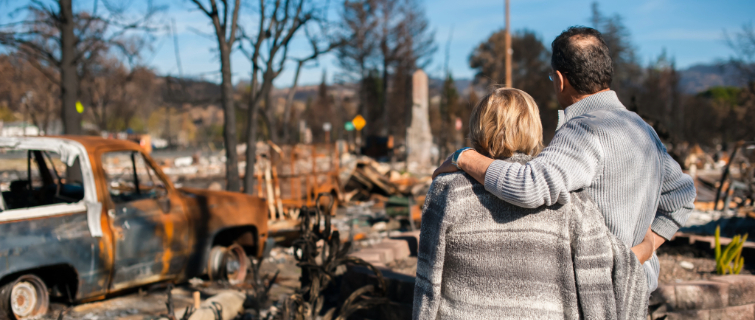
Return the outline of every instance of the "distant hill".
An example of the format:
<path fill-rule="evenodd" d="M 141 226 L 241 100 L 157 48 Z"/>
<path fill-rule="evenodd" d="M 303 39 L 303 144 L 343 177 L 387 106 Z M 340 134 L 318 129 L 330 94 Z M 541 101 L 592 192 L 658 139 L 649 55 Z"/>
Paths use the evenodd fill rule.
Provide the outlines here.
<path fill-rule="evenodd" d="M 358 89 L 357 84 L 351 83 L 346 83 L 344 84 L 331 84 L 327 87 L 330 94 L 335 94 L 341 96 L 352 97 L 356 96 Z M 309 85 L 305 86 L 298 86 L 295 94 L 294 99 L 298 101 L 306 101 L 309 99 L 314 99 L 318 92 L 319 85 Z M 455 86 L 461 97 L 468 97 L 468 90 L 472 82 L 470 79 L 455 79 Z M 432 95 L 437 94 L 441 91 L 443 82 L 441 79 L 431 78 L 429 80 L 429 88 Z M 287 95 L 289 88 L 274 88 L 271 95 L 276 96 L 283 97 Z M 238 88 L 248 85 L 245 83 L 241 83 L 236 86 Z"/>
<path fill-rule="evenodd" d="M 686 69 L 679 71 L 680 77 L 680 86 L 683 92 L 691 94 L 695 94 L 699 92 L 704 91 L 712 87 L 721 86 L 734 86 L 739 87 L 747 85 L 734 65 L 730 63 L 720 63 L 718 64 L 702 64 L 694 65 Z"/>
<path fill-rule="evenodd" d="M 463 79 L 454 79 L 455 88 L 461 97 L 467 97 L 469 93 L 468 92 L 469 86 L 473 84 L 471 79 L 461 78 Z M 442 89 L 443 84 L 443 80 L 438 78 L 429 78 L 429 89 L 433 92 L 437 92 L 439 93 Z"/>
<path fill-rule="evenodd" d="M 181 79 L 167 76 L 165 77 L 160 77 L 157 84 L 163 87 L 162 93 L 164 102 L 179 105 L 184 103 L 205 105 L 210 104 L 215 104 L 220 103 L 221 95 L 221 89 L 219 84 L 212 82 L 199 79 L 187 78 Z"/>
<path fill-rule="evenodd" d="M 679 71 L 680 77 L 680 86 L 683 92 L 693 94 L 718 86 L 734 86 L 738 87 L 745 86 L 745 82 L 734 65 L 730 63 L 714 63 L 710 64 L 698 64 Z M 159 85 L 173 84 L 174 90 L 165 92 L 163 99 L 167 102 L 179 103 L 186 102 L 218 103 L 220 99 L 220 88 L 218 84 L 200 79 L 183 79 L 179 81 L 174 78 L 162 77 Z M 329 93 L 341 96 L 355 96 L 357 92 L 357 85 L 352 83 L 329 85 Z M 317 95 L 318 85 L 310 85 L 306 86 L 299 86 L 295 95 L 295 100 L 306 101 L 313 98 Z M 472 79 L 455 79 L 455 86 L 461 97 L 466 98 L 469 94 L 469 88 L 473 83 Z M 438 78 L 429 78 L 429 85 L 431 94 L 439 94 L 442 88 L 443 80 Z M 272 92 L 273 96 L 284 97 L 287 93 L 289 88 L 274 88 Z M 238 93 L 243 92 L 242 88 L 249 86 L 247 82 L 242 81 L 236 86 Z M 486 88 L 474 87 L 479 97 L 486 92 Z"/>

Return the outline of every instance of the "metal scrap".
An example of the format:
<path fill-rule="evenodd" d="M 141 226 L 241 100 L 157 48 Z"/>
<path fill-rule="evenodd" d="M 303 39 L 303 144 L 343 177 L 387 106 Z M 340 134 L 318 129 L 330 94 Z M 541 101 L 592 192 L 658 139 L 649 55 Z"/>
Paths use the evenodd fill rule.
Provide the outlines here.
<path fill-rule="evenodd" d="M 295 294 L 288 296 L 283 305 L 283 319 L 318 319 L 324 304 L 324 297 L 321 293 L 326 290 L 336 275 L 338 267 L 349 264 L 366 266 L 376 275 L 376 283 L 364 286 L 353 292 L 340 307 L 333 307 L 327 310 L 322 320 L 346 319 L 356 311 L 390 302 L 385 296 L 386 285 L 379 269 L 359 258 L 347 256 L 352 242 L 341 243 L 339 232 L 332 229 L 330 215 L 326 213 L 334 206 L 335 199 L 330 194 L 319 194 L 314 208 L 303 207 L 300 214 L 301 224 L 301 237 L 294 244 L 295 257 L 302 272 L 300 289 Z M 330 197 L 329 204 L 323 208 L 319 200 L 323 197 Z M 321 247 L 317 243 L 322 243 Z"/>

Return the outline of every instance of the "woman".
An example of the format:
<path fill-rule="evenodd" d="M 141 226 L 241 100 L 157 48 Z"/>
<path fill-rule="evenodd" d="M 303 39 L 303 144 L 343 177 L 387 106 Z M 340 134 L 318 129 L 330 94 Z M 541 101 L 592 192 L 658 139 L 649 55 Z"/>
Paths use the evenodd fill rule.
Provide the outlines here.
<path fill-rule="evenodd" d="M 533 209 L 520 208 L 505 202 L 486 192 L 485 187 L 463 172 L 440 175 L 433 183 L 428 193 L 423 212 L 414 302 L 414 319 L 580 319 L 640 319 L 646 316 L 648 296 L 646 279 L 642 266 L 629 249 L 610 234 L 597 207 L 584 192 L 572 192 L 569 204 Z M 517 89 L 500 88 L 483 98 L 473 110 L 470 121 L 470 138 L 475 151 L 493 158 L 525 163 L 542 149 L 542 128 L 537 105 L 527 93 Z"/>

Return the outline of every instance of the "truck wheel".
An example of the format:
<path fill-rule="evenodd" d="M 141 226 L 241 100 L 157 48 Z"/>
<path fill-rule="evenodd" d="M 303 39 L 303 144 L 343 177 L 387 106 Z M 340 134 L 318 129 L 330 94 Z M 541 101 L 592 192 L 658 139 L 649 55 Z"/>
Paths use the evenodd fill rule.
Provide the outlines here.
<path fill-rule="evenodd" d="M 0 288 L 0 305 L 5 313 L 9 315 L 12 319 L 23 319 L 32 318 L 46 314 L 49 306 L 49 294 L 45 283 L 35 275 L 28 274 L 23 275 Z"/>
<path fill-rule="evenodd" d="M 249 266 L 249 260 L 243 248 L 239 244 L 234 244 L 228 247 L 215 246 L 211 249 L 208 269 L 208 274 L 211 281 L 223 279 L 234 285 L 242 283 L 245 279 L 247 274 L 247 270 Z"/>

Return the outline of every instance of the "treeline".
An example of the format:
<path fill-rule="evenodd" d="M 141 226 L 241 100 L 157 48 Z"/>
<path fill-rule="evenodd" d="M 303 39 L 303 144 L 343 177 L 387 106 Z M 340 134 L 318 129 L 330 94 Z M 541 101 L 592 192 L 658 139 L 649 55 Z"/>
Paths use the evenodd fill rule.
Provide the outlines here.
<path fill-rule="evenodd" d="M 751 126 L 755 118 L 755 30 L 752 25 L 745 26 L 739 31 L 726 36 L 734 54 L 725 64 L 736 65 L 743 82 L 750 84 L 743 87 L 716 87 L 694 94 L 683 92 L 680 86 L 680 75 L 673 58 L 663 52 L 653 61 L 645 65 L 638 59 L 629 32 L 618 15 L 607 16 L 600 12 L 597 4 L 593 4 L 591 17 L 589 25 L 601 31 L 610 49 L 614 64 L 614 76 L 611 86 L 628 109 L 637 113 L 653 126 L 674 156 L 681 160 L 695 143 L 712 151 L 718 144 L 725 148 L 735 141 L 755 139 L 755 126 Z M 557 120 L 558 107 L 548 75 L 550 68 L 550 39 L 542 39 L 534 32 L 526 29 L 513 33 L 512 38 L 512 74 L 514 86 L 531 94 L 540 108 L 546 143 L 553 136 Z M 475 47 L 469 57 L 470 67 L 476 70 L 474 81 L 480 92 L 485 92 L 489 86 L 503 83 L 505 73 L 504 56 L 504 33 L 503 29 L 492 34 L 488 39 Z M 452 105 L 445 109 L 453 114 L 445 117 L 446 121 L 463 117 L 469 112 L 465 107 Z M 447 150 L 453 149 L 455 140 L 446 138 Z M 468 103 L 476 103 L 474 94 Z"/>
<path fill-rule="evenodd" d="M 337 131 L 356 113 L 362 113 L 370 122 L 366 134 L 390 134 L 403 131 L 411 104 L 411 73 L 427 64 L 436 47 L 424 11 L 417 0 L 345 0 L 337 3 L 338 18 L 328 18 L 330 1 L 300 0 L 287 1 L 193 0 L 187 3 L 203 14 L 212 31 L 221 81 L 218 87 L 200 85 L 208 94 L 196 94 L 198 83 L 189 79 L 157 76 L 141 58 L 153 43 L 156 34 L 170 29 L 165 8 L 147 3 L 147 8 L 113 0 L 94 0 L 91 8 L 74 7 L 71 0 L 39 0 L 13 9 L 10 3 L 2 4 L 11 22 L 0 25 L 0 43 L 10 54 L 0 55 L 0 118 L 6 121 L 23 120 L 35 123 L 42 131 L 55 132 L 58 125 L 64 134 L 98 134 L 102 131 L 116 132 L 128 129 L 138 132 L 158 131 L 171 140 L 171 131 L 178 128 L 192 136 L 222 135 L 226 156 L 226 172 L 229 190 L 241 190 L 241 175 L 246 190 L 252 191 L 255 143 L 248 143 L 246 173 L 238 172 L 237 144 L 266 139 L 279 143 L 298 141 L 305 126 L 318 141 L 322 136 L 322 124 L 329 121 Z M 326 86 L 303 106 L 295 100 L 300 71 L 332 51 L 337 55 L 340 69 L 336 75 L 339 82 L 356 83 L 355 94 L 329 95 Z M 219 105 L 220 126 L 213 123 L 199 128 L 194 117 L 189 118 L 187 106 Z M 295 69 L 294 85 L 283 95 L 277 94 L 272 82 L 292 64 Z M 292 56 L 287 48 L 298 38 L 305 39 L 310 51 L 303 56 Z M 240 52 L 251 62 L 252 70 L 240 70 L 231 65 L 232 52 Z M 249 82 L 235 88 L 230 79 L 233 73 L 249 75 Z M 19 13 L 27 15 L 18 20 Z"/>

